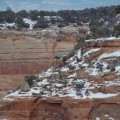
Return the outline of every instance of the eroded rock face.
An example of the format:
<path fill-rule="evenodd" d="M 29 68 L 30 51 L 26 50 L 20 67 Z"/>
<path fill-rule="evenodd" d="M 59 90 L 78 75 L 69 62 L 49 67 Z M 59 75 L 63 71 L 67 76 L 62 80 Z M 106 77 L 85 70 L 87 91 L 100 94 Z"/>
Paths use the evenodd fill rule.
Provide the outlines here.
<path fill-rule="evenodd" d="M 120 106 L 119 102 L 120 96 L 117 96 L 112 98 L 96 99 L 85 99 L 81 100 L 75 99 L 77 100 L 68 97 L 64 98 L 39 98 L 41 97 L 36 98 L 32 98 L 26 99 L 27 98 L 19 99 L 12 101 L 12 102 L 1 107 L 2 114 L 0 115 L 0 119 L 4 118 L 8 118 L 8 120 L 96 120 L 94 119 L 99 118 L 102 120 L 107 120 L 110 118 L 114 118 L 115 120 L 119 120 L 120 118 L 120 114 L 119 116 L 120 110 Z"/>
<path fill-rule="evenodd" d="M 94 112 L 93 110 L 92 117 L 90 120 L 92 120 L 98 117 L 103 120 L 108 120 L 109 118 L 109 116 L 115 119 L 115 120 L 119 120 L 120 118 L 119 111 L 120 113 L 120 105 L 119 105 L 115 103 L 107 104 L 108 103 L 103 103 L 99 105 L 95 110 Z"/>
<path fill-rule="evenodd" d="M 66 116 L 64 107 L 62 107 L 61 103 L 52 103 L 54 104 L 50 103 L 40 102 L 30 113 L 29 119 L 32 120 L 67 120 L 67 117 Z"/>
<path fill-rule="evenodd" d="M 92 99 L 80 100 L 75 100 L 70 98 L 56 99 L 50 98 L 52 99 L 46 98 L 47 99 L 37 98 L 36 99 L 34 98 L 27 99 L 23 98 L 25 99 L 20 99 L 12 102 L 6 105 L 5 105 L 1 108 L 2 114 L 0 117 L 0 119 L 3 118 L 7 118 L 10 120 L 86 120 L 88 119 L 88 115 L 92 107 L 92 103 L 93 101 Z"/>
<path fill-rule="evenodd" d="M 67 111 L 68 115 L 68 119 L 66 120 L 88 120 L 88 116 L 91 109 L 92 109 L 92 105 L 93 101 L 92 99 L 86 99 L 84 100 L 74 100 L 71 104 L 70 100 L 69 103 L 67 100 L 66 102 L 68 106 L 66 107 L 68 107 Z"/>
<path fill-rule="evenodd" d="M 96 120 L 94 119 L 99 118 L 101 120 L 110 120 L 111 119 L 116 120 L 120 120 L 120 113 L 119 115 L 120 111 L 120 102 L 119 104 L 120 100 L 119 101 L 120 97 L 119 95 L 119 97 L 111 98 L 109 100 L 109 98 L 105 100 L 105 98 L 103 104 L 102 102 L 103 100 L 97 102 L 97 103 L 96 107 L 93 107 L 90 113 L 89 118 L 89 120 Z M 94 106 L 95 102 L 94 102 L 93 106 Z"/>
<path fill-rule="evenodd" d="M 68 69 L 69 67 L 64 66 L 62 71 L 53 68 L 53 74 L 51 68 L 39 76 L 42 76 L 36 83 L 28 92 L 21 92 L 17 94 L 14 92 L 6 97 L 5 98 L 9 100 L 13 99 L 11 102 L 9 101 L 1 106 L 1 112 L 0 119 L 21 120 L 109 120 L 111 119 L 116 120 L 120 120 L 120 90 L 119 85 L 120 87 L 119 77 L 117 73 L 119 73 L 120 69 L 118 69 L 119 64 L 118 65 L 114 64 L 115 69 L 116 71 L 111 70 L 108 65 L 111 63 L 117 63 L 106 56 L 102 58 L 103 53 L 98 51 L 98 48 L 96 54 L 90 51 L 85 55 L 84 53 L 85 58 L 81 58 L 83 62 L 80 67 L 80 64 L 73 59 L 77 56 L 73 56 L 71 60 L 70 58 L 67 63 L 69 66 L 73 62 L 77 69 Z M 111 58 L 113 58 L 114 52 L 112 51 L 118 51 L 120 48 L 118 47 L 111 50 L 110 48 L 103 48 L 103 51 L 108 54 L 112 52 Z M 83 60 L 88 61 L 92 62 L 87 64 Z M 84 84 L 82 87 L 79 85 Z M 59 79 L 63 77 L 65 79 Z M 97 49 L 92 49 L 93 51 Z M 93 62 L 94 58 L 96 60 Z M 51 77 L 52 83 L 50 80 Z"/>
<path fill-rule="evenodd" d="M 0 119 L 16 120 L 29 120 L 29 115 L 31 110 L 34 105 L 32 107 L 31 100 L 27 99 L 23 99 L 25 100 L 16 100 L 13 102 L 14 101 L 7 103 L 6 102 L 3 106 L 2 105 L 0 110 L 1 112 Z"/>
<path fill-rule="evenodd" d="M 38 74 L 38 73 L 47 69 L 50 67 L 53 61 L 51 63 L 51 57 L 53 57 L 53 52 L 52 48 L 54 44 L 54 40 L 55 42 L 58 38 L 58 36 L 55 36 L 55 31 L 51 31 L 50 29 L 49 33 L 50 32 L 48 36 L 44 36 L 44 34 L 41 38 L 39 34 L 37 31 L 26 32 L 23 34 L 22 32 L 12 31 L 2 31 L 0 34 L 0 84 L 0 98 L 6 95 L 10 91 L 8 90 L 13 90 L 17 88 L 17 86 L 21 84 L 23 81 L 25 76 L 29 74 Z M 55 54 L 60 53 L 67 54 L 74 46 L 72 42 L 70 42 L 58 41 L 55 50 Z M 7 75 L 11 75 L 13 77 L 10 81 L 9 76 L 7 78 Z M 18 76 L 22 75 L 21 79 L 20 81 Z M 28 90 L 24 90 L 22 91 L 26 91 Z M 43 31 L 42 31 L 40 32 L 45 32 Z M 74 38 L 73 36 L 72 40 Z M 3 77 L 4 74 L 4 79 Z"/>

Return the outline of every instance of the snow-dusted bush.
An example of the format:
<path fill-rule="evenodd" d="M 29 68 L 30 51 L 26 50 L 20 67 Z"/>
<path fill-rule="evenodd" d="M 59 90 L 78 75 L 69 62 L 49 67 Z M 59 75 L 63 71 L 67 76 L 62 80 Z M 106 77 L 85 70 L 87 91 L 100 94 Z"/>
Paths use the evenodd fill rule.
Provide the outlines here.
<path fill-rule="evenodd" d="M 80 82 L 81 83 L 76 83 L 76 88 L 78 89 L 82 89 L 84 87 L 84 83 Z"/>
<path fill-rule="evenodd" d="M 69 64 L 69 65 L 66 66 L 70 69 L 75 69 L 75 66 Z"/>
<path fill-rule="evenodd" d="M 28 76 L 25 76 L 25 81 L 29 84 L 30 88 L 34 83 L 37 78 L 36 76 L 32 75 Z"/>

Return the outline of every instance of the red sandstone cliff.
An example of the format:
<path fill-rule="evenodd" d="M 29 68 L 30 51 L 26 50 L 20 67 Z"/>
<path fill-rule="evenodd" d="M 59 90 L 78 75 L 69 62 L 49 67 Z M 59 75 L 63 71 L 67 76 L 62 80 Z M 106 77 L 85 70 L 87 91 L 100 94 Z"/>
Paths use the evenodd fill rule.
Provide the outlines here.
<path fill-rule="evenodd" d="M 116 120 L 119 120 L 120 118 L 120 114 L 119 116 L 120 110 L 120 96 L 117 96 L 115 97 L 103 99 L 82 99 L 84 100 L 76 99 L 77 100 L 67 97 L 69 98 L 39 98 L 41 97 L 35 98 L 31 98 L 27 99 L 27 98 L 20 99 L 16 99 L 13 101 L 9 103 L 7 103 L 0 109 L 2 114 L 1 119 L 3 118 L 7 118 L 9 120 L 51 120 L 96 120 L 97 116 L 98 117 L 102 120 L 107 119 L 109 119 L 110 116 Z"/>
<path fill-rule="evenodd" d="M 54 69 L 52 68 L 48 69 L 47 71 L 40 74 L 39 79 L 35 81 L 34 85 L 29 88 L 27 92 L 20 89 L 10 94 L 3 98 L 3 102 L 0 107 L 1 114 L 0 115 L 0 119 L 17 120 L 120 120 L 120 81 L 119 77 L 120 71 L 119 61 L 120 53 L 120 46 L 114 47 L 109 46 L 107 47 L 103 46 L 99 47 L 99 46 L 89 46 L 85 48 L 85 52 L 81 56 L 81 49 L 77 51 L 73 56 L 66 61 L 64 66 L 57 65 Z M 115 39 L 113 40 L 111 44 L 116 43 Z M 102 44 L 106 43 L 106 41 L 102 41 Z M 60 64 L 61 61 L 57 63 Z"/>

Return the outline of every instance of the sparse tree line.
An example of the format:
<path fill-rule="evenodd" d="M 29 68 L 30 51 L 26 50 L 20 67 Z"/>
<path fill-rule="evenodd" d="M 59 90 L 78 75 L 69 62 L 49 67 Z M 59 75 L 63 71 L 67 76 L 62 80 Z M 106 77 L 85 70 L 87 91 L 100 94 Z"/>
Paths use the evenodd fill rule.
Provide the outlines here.
<path fill-rule="evenodd" d="M 5 11 L 0 11 L 0 24 L 7 22 L 8 23 L 15 23 L 18 29 L 19 28 L 28 28 L 29 26 L 29 24 L 24 22 L 23 19 L 23 18 L 27 18 L 37 22 L 36 23 L 34 26 L 34 29 L 39 28 L 45 28 L 50 26 L 51 25 L 55 24 L 59 27 L 63 27 L 72 23 L 76 23 L 81 26 L 84 25 L 81 23 L 89 23 L 91 34 L 92 37 L 94 38 L 101 37 L 105 37 L 113 35 L 119 36 L 120 34 L 120 22 L 116 23 L 118 19 L 120 19 L 120 15 L 117 19 L 116 17 L 119 13 L 120 14 L 120 5 L 117 6 L 105 7 L 94 8 L 81 10 L 61 10 L 56 12 L 54 11 L 44 11 L 32 10 L 30 11 L 22 10 L 16 13 L 9 8 Z"/>

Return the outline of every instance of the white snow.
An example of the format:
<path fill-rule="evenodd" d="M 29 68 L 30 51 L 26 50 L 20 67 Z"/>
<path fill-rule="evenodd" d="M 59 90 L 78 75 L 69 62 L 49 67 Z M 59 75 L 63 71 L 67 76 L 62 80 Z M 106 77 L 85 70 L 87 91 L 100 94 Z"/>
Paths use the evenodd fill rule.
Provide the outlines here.
<path fill-rule="evenodd" d="M 94 39 L 85 40 L 85 42 L 93 41 L 98 42 L 96 41 L 101 41 L 114 40 L 120 40 L 120 37 L 116 38 L 117 37 L 110 37 L 106 38 L 102 38 Z"/>
<path fill-rule="evenodd" d="M 116 96 L 119 94 L 109 94 L 97 93 L 90 93 L 90 98 L 106 98 Z"/>
<path fill-rule="evenodd" d="M 64 72 L 69 70 L 69 68 L 67 67 L 62 67 L 61 70 L 62 71 Z"/>
<path fill-rule="evenodd" d="M 115 69 L 116 72 L 120 71 L 120 66 L 116 66 Z"/>
<path fill-rule="evenodd" d="M 78 76 L 76 75 L 78 74 L 74 73 L 70 75 L 69 74 L 68 78 L 73 78 Z"/>
<path fill-rule="evenodd" d="M 109 116 L 109 120 L 116 120 L 114 118 L 110 117 Z"/>
<path fill-rule="evenodd" d="M 75 56 L 76 56 L 80 59 L 82 55 L 81 54 L 81 49 L 80 49 L 76 52 Z"/>
<path fill-rule="evenodd" d="M 107 114 L 103 116 L 108 117 L 110 116 Z"/>
<path fill-rule="evenodd" d="M 45 77 L 41 74 L 39 74 L 39 78 L 43 78 Z"/>
<path fill-rule="evenodd" d="M 97 116 L 96 120 L 100 120 L 99 116 L 98 118 Z"/>
<path fill-rule="evenodd" d="M 111 117 L 107 114 L 105 115 L 104 115 L 107 119 L 111 120 L 115 120 L 115 119 Z"/>
<path fill-rule="evenodd" d="M 46 80 L 48 79 L 46 79 L 42 80 L 43 81 L 36 83 L 40 86 L 41 85 L 48 85 L 50 83 Z"/>
<path fill-rule="evenodd" d="M 100 74 L 98 70 L 99 69 L 93 68 L 90 68 L 86 69 L 86 71 L 87 72 L 91 75 L 96 76 Z"/>
<path fill-rule="evenodd" d="M 87 67 L 90 65 L 88 63 L 85 63 L 80 66 Z"/>
<path fill-rule="evenodd" d="M 46 72 L 42 72 L 41 76 L 47 77 L 51 77 L 50 76 L 53 72 L 52 73 L 52 68 L 49 68 Z"/>
<path fill-rule="evenodd" d="M 120 57 L 120 50 L 118 51 L 117 51 L 110 53 L 103 53 L 98 59 L 98 60 L 106 58 L 115 57 Z"/>
<path fill-rule="evenodd" d="M 31 88 L 30 92 L 33 93 L 39 94 L 40 93 L 40 89 L 37 89 Z"/>
<path fill-rule="evenodd" d="M 34 26 L 37 22 L 27 18 L 23 18 L 23 21 L 28 24 L 29 24 L 29 29 L 32 30 Z"/>
<path fill-rule="evenodd" d="M 80 97 L 76 95 L 76 93 L 75 89 L 72 88 L 68 90 L 68 95 L 65 96 L 75 97 L 73 98 L 77 99 L 80 98 Z M 64 96 L 63 95 L 63 97 L 64 97 Z"/>
<path fill-rule="evenodd" d="M 88 81 L 84 79 L 77 79 L 76 81 L 72 79 L 69 79 L 68 77 L 68 85 L 67 83 L 65 89 L 64 87 L 64 83 L 59 83 L 59 81 L 55 80 L 54 83 L 50 84 L 47 79 L 44 79 L 44 80 L 37 83 L 37 85 L 39 85 L 38 87 L 34 87 L 32 88 L 27 92 L 22 92 L 21 90 L 15 91 L 15 92 L 8 95 L 3 98 L 7 100 L 9 100 L 10 97 L 29 97 L 33 95 L 33 93 L 38 94 L 39 96 L 40 92 L 41 92 L 45 93 L 42 95 L 47 96 L 52 96 L 50 97 L 57 95 L 60 97 L 62 97 L 69 96 L 74 98 L 75 99 L 79 99 L 94 98 L 106 98 L 116 96 L 120 93 L 116 94 L 118 93 L 114 94 L 105 94 L 98 92 L 100 93 L 95 93 L 89 92 L 89 95 L 86 95 L 86 90 L 90 89 L 90 87 L 91 83 Z M 75 86 L 76 83 L 83 83 L 84 85 L 84 87 L 79 89 L 80 93 L 80 95 L 75 94 L 77 93 Z M 53 88 L 51 89 L 52 91 L 47 90 L 46 87 L 43 86 L 47 86 L 47 88 Z M 96 87 L 97 85 L 98 84 L 93 84 L 93 87 Z M 64 92 L 62 91 L 67 90 L 65 94 L 64 93 Z M 71 84 L 74 87 L 70 87 Z M 55 86 L 57 87 L 54 87 Z"/>
<path fill-rule="evenodd" d="M 58 87 L 63 87 L 63 84 L 56 84 L 56 87 L 60 88 Z"/>
<path fill-rule="evenodd" d="M 1 120 L 9 120 L 7 119 L 0 119 Z"/>
<path fill-rule="evenodd" d="M 18 90 L 14 92 L 6 96 L 6 97 L 9 96 L 17 96 L 20 92 L 20 90 Z"/>
<path fill-rule="evenodd" d="M 83 56 L 87 56 L 87 57 L 92 53 L 96 52 L 100 50 L 100 48 L 94 48 L 96 49 L 92 49 L 86 52 Z"/>
<path fill-rule="evenodd" d="M 116 18 L 119 18 L 120 16 L 120 14 L 116 15 Z"/>
<path fill-rule="evenodd" d="M 8 27 L 15 27 L 15 23 L 8 23 L 4 22 L 6 23 L 0 24 L 0 29 L 6 29 Z"/>
<path fill-rule="evenodd" d="M 13 101 L 14 99 L 8 97 L 4 97 L 3 99 L 9 101 Z"/>

